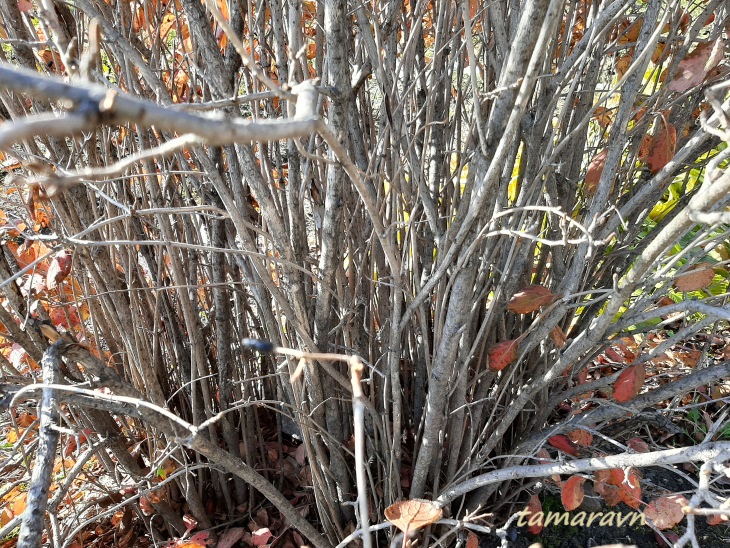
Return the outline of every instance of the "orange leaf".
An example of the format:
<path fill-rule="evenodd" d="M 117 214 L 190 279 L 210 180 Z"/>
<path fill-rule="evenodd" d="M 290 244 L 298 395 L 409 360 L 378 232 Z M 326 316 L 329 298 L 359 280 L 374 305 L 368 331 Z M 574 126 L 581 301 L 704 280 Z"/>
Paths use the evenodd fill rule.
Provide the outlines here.
<path fill-rule="evenodd" d="M 613 115 L 612 111 L 602 106 L 600 106 L 595 109 L 593 117 L 600 126 L 605 130 L 613 121 Z"/>
<path fill-rule="evenodd" d="M 622 479 L 622 482 L 618 485 L 619 495 L 624 503 L 636 510 L 642 505 L 641 496 L 641 490 L 638 473 L 634 469 L 630 469 L 626 479 L 624 481 L 625 475 Z"/>
<path fill-rule="evenodd" d="M 663 122 L 659 131 L 654 137 L 653 144 L 648 160 L 648 165 L 652 173 L 657 173 L 673 158 L 676 150 L 677 133 L 675 127 L 671 124 Z"/>
<path fill-rule="evenodd" d="M 681 495 L 667 495 L 659 498 L 650 503 L 644 510 L 645 517 L 649 519 L 661 530 L 672 528 L 684 519 L 684 515 L 681 508 L 689 504 L 686 498 Z"/>
<path fill-rule="evenodd" d="M 669 89 L 676 92 L 682 93 L 702 83 L 705 79 L 707 75 L 723 58 L 724 44 L 723 39 L 719 38 L 711 43 L 699 43 L 692 52 L 687 55 L 678 64 L 677 69 L 669 85 Z"/>
<path fill-rule="evenodd" d="M 578 429 L 571 430 L 568 434 L 569 439 L 576 444 L 582 446 L 587 447 L 591 446 L 593 441 L 593 437 L 591 433 L 583 429 Z"/>
<path fill-rule="evenodd" d="M 561 492 L 561 500 L 564 507 L 567 511 L 571 511 L 579 507 L 582 503 L 585 496 L 585 492 L 583 486 L 585 478 L 576 475 L 571 477 L 563 484 Z"/>
<path fill-rule="evenodd" d="M 541 503 L 537 494 L 533 494 L 531 498 L 525 511 L 525 515 L 528 519 L 528 524 L 530 519 L 529 516 L 533 515 L 537 515 L 542 512 L 542 508 Z M 528 527 L 528 531 L 532 534 L 537 535 L 541 533 L 543 529 L 542 520 L 538 520 L 537 523 L 532 524 Z"/>
<path fill-rule="evenodd" d="M 467 539 L 466 548 L 479 548 L 479 539 L 476 534 L 472 531 L 468 531 L 468 535 Z"/>
<path fill-rule="evenodd" d="M 613 387 L 613 395 L 616 402 L 623 403 L 633 399 L 639 392 L 644 382 L 646 375 L 645 365 L 639 364 L 626 369 L 620 374 Z"/>
<path fill-rule="evenodd" d="M 432 502 L 427 500 L 415 499 L 396 502 L 385 509 L 384 514 L 386 519 L 407 535 L 431 524 L 441 518 L 442 514 L 442 509 Z"/>
<path fill-rule="evenodd" d="M 573 456 L 578 456 L 579 452 L 577 447 L 567 436 L 563 435 L 556 435 L 548 438 L 548 443 L 552 446 L 565 453 L 569 454 Z"/>
<path fill-rule="evenodd" d="M 586 172 L 585 183 L 585 189 L 587 193 L 593 195 L 596 191 L 599 182 L 604 168 L 608 152 L 605 148 L 604 150 L 595 155 L 590 162 Z"/>
<path fill-rule="evenodd" d="M 712 283 L 714 276 L 714 271 L 709 263 L 699 263 L 691 268 L 688 272 L 677 277 L 674 282 L 674 285 L 677 290 L 682 292 L 695 291 L 707 287 Z"/>
<path fill-rule="evenodd" d="M 512 340 L 508 340 L 497 344 L 488 351 L 489 369 L 495 371 L 501 371 L 516 360 L 518 356 L 517 354 L 519 343 L 517 339 Z"/>
<path fill-rule="evenodd" d="M 550 290 L 540 285 L 530 285 L 514 295 L 507 306 L 507 309 L 519 314 L 525 314 L 533 312 L 546 305 L 550 304 L 554 300 L 554 296 Z"/>

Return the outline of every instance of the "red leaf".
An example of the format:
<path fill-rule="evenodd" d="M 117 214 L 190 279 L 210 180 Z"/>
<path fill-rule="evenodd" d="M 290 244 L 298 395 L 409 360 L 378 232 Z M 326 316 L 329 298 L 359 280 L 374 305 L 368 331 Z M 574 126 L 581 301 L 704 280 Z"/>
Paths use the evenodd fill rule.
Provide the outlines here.
<path fill-rule="evenodd" d="M 660 171 L 675 156 L 677 136 L 676 128 L 671 124 L 662 121 L 658 134 L 655 135 L 652 149 L 648 159 L 648 165 L 651 172 L 656 173 Z"/>
<path fill-rule="evenodd" d="M 620 485 L 618 485 L 619 495 L 624 503 L 636 510 L 642 505 L 641 496 L 641 489 L 639 480 L 639 476 L 635 469 L 629 469 L 628 477 L 625 482 L 624 480 L 627 476 L 622 473 L 622 477 Z"/>
<path fill-rule="evenodd" d="M 565 482 L 563 484 L 561 492 L 561 501 L 566 511 L 571 511 L 579 507 L 583 501 L 585 494 L 583 486 L 585 478 L 576 475 L 571 477 Z"/>
<path fill-rule="evenodd" d="M 467 539 L 466 548 L 479 548 L 479 539 L 476 534 L 472 531 L 470 531 L 469 530 Z"/>
<path fill-rule="evenodd" d="M 623 403 L 633 399 L 639 392 L 644 382 L 646 375 L 646 371 L 643 363 L 626 369 L 620 374 L 613 387 L 613 395 L 616 402 Z"/>
<path fill-rule="evenodd" d="M 705 79 L 708 73 L 722 60 L 723 56 L 724 44 L 720 37 L 715 42 L 698 44 L 692 52 L 685 56 L 683 60 L 679 62 L 674 76 L 669 85 L 669 89 L 676 92 L 682 93 L 702 83 Z"/>
<path fill-rule="evenodd" d="M 604 168 L 608 152 L 605 148 L 604 150 L 595 155 L 590 162 L 586 172 L 585 183 L 585 191 L 589 194 L 593 195 L 596 191 L 599 182 Z"/>
<path fill-rule="evenodd" d="M 533 312 L 544 306 L 553 302 L 554 296 L 550 290 L 540 285 L 531 285 L 514 295 L 507 306 L 507 309 L 519 314 L 525 314 Z"/>
<path fill-rule="evenodd" d="M 517 339 L 513 340 L 508 340 L 497 344 L 489 350 L 488 355 L 489 365 L 489 369 L 496 371 L 502 370 L 515 361 L 518 357 L 517 353 L 519 345 L 519 341 Z"/>
<path fill-rule="evenodd" d="M 567 436 L 563 435 L 556 435 L 548 438 L 548 443 L 552 446 L 563 452 L 577 457 L 579 453 L 577 447 Z"/>
<path fill-rule="evenodd" d="M 266 546 L 268 542 L 273 536 L 271 532 L 268 528 L 263 528 L 256 531 L 252 532 L 252 540 L 254 546 Z"/>
<path fill-rule="evenodd" d="M 540 514 L 542 511 L 542 507 L 538 495 L 531 495 L 531 498 L 525 511 L 525 515 L 529 524 L 530 516 Z M 532 534 L 536 535 L 540 534 L 543 529 L 542 520 L 537 521 L 539 522 L 528 527 L 528 531 Z"/>

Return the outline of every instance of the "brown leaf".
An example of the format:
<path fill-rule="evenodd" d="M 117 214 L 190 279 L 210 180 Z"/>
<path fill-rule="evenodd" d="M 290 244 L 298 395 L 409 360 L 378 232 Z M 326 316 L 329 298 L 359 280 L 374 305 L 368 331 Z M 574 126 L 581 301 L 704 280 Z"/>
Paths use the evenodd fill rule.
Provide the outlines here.
<path fill-rule="evenodd" d="M 530 285 L 514 295 L 507 306 L 507 309 L 519 314 L 525 314 L 533 312 L 553 302 L 554 296 L 550 290 L 540 285 Z"/>
<path fill-rule="evenodd" d="M 578 457 L 579 452 L 577 447 L 567 436 L 559 434 L 551 437 L 547 440 L 550 445 L 565 453 Z"/>
<path fill-rule="evenodd" d="M 649 519 L 661 530 L 672 528 L 684 519 L 684 515 L 681 508 L 689 504 L 686 498 L 681 495 L 667 495 L 659 498 L 650 503 L 644 510 L 645 517 Z"/>
<path fill-rule="evenodd" d="M 628 447 L 635 451 L 639 453 L 646 453 L 651 451 L 648 445 L 645 441 L 638 437 L 633 437 L 626 442 Z"/>
<path fill-rule="evenodd" d="M 586 172 L 585 183 L 585 191 L 591 195 L 595 194 L 599 182 L 604 168 L 608 152 L 608 148 L 595 155 L 590 162 Z"/>
<path fill-rule="evenodd" d="M 613 386 L 613 394 L 615 401 L 622 403 L 626 402 L 634 398 L 639 392 L 644 382 L 646 375 L 645 365 L 639 364 L 625 369 L 619 376 Z"/>
<path fill-rule="evenodd" d="M 679 291 L 685 292 L 694 291 L 708 287 L 712 282 L 715 274 L 711 264 L 707 263 L 700 263 L 690 268 L 688 272 L 677 277 L 674 282 L 674 287 Z"/>
<path fill-rule="evenodd" d="M 698 44 L 692 52 L 688 54 L 678 63 L 676 72 L 669 85 L 669 89 L 676 92 L 682 93 L 702 83 L 705 79 L 707 75 L 723 58 L 724 43 L 722 39 L 718 38 L 715 42 Z"/>
<path fill-rule="evenodd" d="M 553 342 L 558 349 L 564 347 L 567 341 L 567 336 L 559 326 L 555 326 L 550 332 L 550 336 Z"/>
<path fill-rule="evenodd" d="M 643 162 L 647 161 L 651 152 L 653 148 L 653 136 L 649 134 L 645 134 L 642 138 L 637 156 L 639 161 Z"/>
<path fill-rule="evenodd" d="M 570 477 L 567 481 L 563 483 L 561 494 L 561 501 L 566 511 L 571 511 L 579 507 L 582 503 L 585 496 L 585 492 L 583 486 L 585 478 L 576 475 Z"/>
<path fill-rule="evenodd" d="M 399 501 L 386 508 L 384 512 L 385 518 L 407 535 L 414 533 L 414 532 L 435 522 L 442 517 L 442 509 L 432 501 L 417 499 Z"/>
<path fill-rule="evenodd" d="M 488 353 L 489 369 L 495 371 L 500 371 L 502 370 L 512 363 L 517 360 L 518 354 L 519 341 L 516 339 L 514 340 L 508 340 L 497 344 L 490 349 Z"/>
<path fill-rule="evenodd" d="M 647 161 L 649 168 L 652 173 L 657 173 L 674 157 L 676 149 L 677 135 L 676 129 L 672 124 L 662 121 L 659 131 L 654 136 L 652 149 Z"/>
<path fill-rule="evenodd" d="M 479 548 L 479 539 L 476 534 L 472 531 L 468 531 L 468 535 L 467 539 L 466 548 Z"/>
<path fill-rule="evenodd" d="M 595 109 L 593 117 L 600 126 L 605 130 L 613 121 L 613 112 L 610 110 L 602 106 L 600 106 Z"/>

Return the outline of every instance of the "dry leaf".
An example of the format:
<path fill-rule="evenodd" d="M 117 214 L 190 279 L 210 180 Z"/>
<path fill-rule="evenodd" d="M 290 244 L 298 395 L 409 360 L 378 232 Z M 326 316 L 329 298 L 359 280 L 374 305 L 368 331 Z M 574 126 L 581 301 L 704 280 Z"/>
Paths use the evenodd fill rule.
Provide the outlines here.
<path fill-rule="evenodd" d="M 662 121 L 658 134 L 655 134 L 652 148 L 647 160 L 650 171 L 655 174 L 665 167 L 674 156 L 676 149 L 677 135 L 676 128 L 671 124 Z"/>
<path fill-rule="evenodd" d="M 639 364 L 628 368 L 621 372 L 613 387 L 613 395 L 616 402 L 624 403 L 634 398 L 639 392 L 644 383 L 646 375 L 645 365 Z"/>
<path fill-rule="evenodd" d="M 712 282 L 715 274 L 709 263 L 699 263 L 691 268 L 688 272 L 677 277 L 674 282 L 674 285 L 677 290 L 683 292 L 694 291 L 708 287 Z"/>
<path fill-rule="evenodd" d="M 567 341 L 567 336 L 559 326 L 555 326 L 550 332 L 550 336 L 553 342 L 558 349 L 564 347 Z"/>
<path fill-rule="evenodd" d="M 604 168 L 608 152 L 605 148 L 604 150 L 595 155 L 590 162 L 586 172 L 585 183 L 585 191 L 591 195 L 595 194 L 599 182 Z"/>
<path fill-rule="evenodd" d="M 411 534 L 418 530 L 435 522 L 442 517 L 442 509 L 432 501 L 417 499 L 396 502 L 385 509 L 384 515 L 390 522 L 407 535 Z"/>
<path fill-rule="evenodd" d="M 472 531 L 468 531 L 468 535 L 467 539 L 466 548 L 479 548 L 479 539 L 476 534 Z"/>
<path fill-rule="evenodd" d="M 707 75 L 723 58 L 724 42 L 720 37 L 712 43 L 699 43 L 692 52 L 687 55 L 678 64 L 677 69 L 672 80 L 669 84 L 669 89 L 676 92 L 682 93 L 702 83 L 705 79 Z"/>
<path fill-rule="evenodd" d="M 48 290 L 55 289 L 70 273 L 72 265 L 72 257 L 70 253 L 65 250 L 61 250 L 54 258 L 48 270 L 46 281 L 46 286 Z"/>
<path fill-rule="evenodd" d="M 585 478 L 576 475 L 571 477 L 563 484 L 561 492 L 561 500 L 564 507 L 567 511 L 571 511 L 579 507 L 582 503 L 585 496 L 585 492 L 583 486 Z"/>
<path fill-rule="evenodd" d="M 527 507 L 525 511 L 528 524 L 531 515 L 536 515 L 542 513 L 542 507 L 541 503 L 537 494 L 531 495 L 531 497 Z M 532 534 L 537 535 L 541 533 L 543 529 L 543 526 L 540 519 L 540 521 L 528 527 L 528 531 Z"/>
<path fill-rule="evenodd" d="M 645 517 L 649 519 L 661 530 L 672 528 L 684 519 L 684 515 L 681 508 L 689 504 L 686 498 L 681 495 L 670 495 L 658 498 L 649 504 L 644 510 Z"/>
<path fill-rule="evenodd" d="M 592 445 L 593 439 L 593 435 L 589 432 L 583 429 L 578 428 L 571 431 L 568 434 L 569 439 L 576 444 L 581 446 L 588 447 Z"/>
<path fill-rule="evenodd" d="M 507 306 L 507 309 L 519 314 L 525 314 L 533 312 L 553 302 L 554 296 L 550 290 L 540 285 L 531 285 L 514 295 Z"/>
<path fill-rule="evenodd" d="M 513 340 L 508 340 L 497 344 L 489 350 L 488 355 L 489 365 L 489 369 L 495 371 L 501 371 L 516 360 L 518 356 L 517 353 L 519 345 L 519 341 L 517 339 Z"/>
<path fill-rule="evenodd" d="M 626 442 L 628 447 L 636 452 L 641 453 L 647 453 L 651 451 L 648 445 L 645 441 L 638 437 L 635 437 L 630 439 Z"/>

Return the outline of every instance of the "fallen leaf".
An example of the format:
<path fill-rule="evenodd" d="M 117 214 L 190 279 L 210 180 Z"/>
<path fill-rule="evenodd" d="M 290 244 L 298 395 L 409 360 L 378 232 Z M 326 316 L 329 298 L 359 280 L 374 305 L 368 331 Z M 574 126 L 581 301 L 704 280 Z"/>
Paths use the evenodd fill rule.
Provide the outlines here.
<path fill-rule="evenodd" d="M 527 507 L 525 511 L 525 515 L 527 518 L 529 524 L 530 515 L 536 515 L 542 513 L 542 507 L 541 503 L 537 494 L 533 494 L 531 497 Z M 542 520 L 539 521 L 528 527 L 528 531 L 533 535 L 537 535 L 541 533 L 543 529 Z"/>
<path fill-rule="evenodd" d="M 561 501 L 566 511 L 571 511 L 579 507 L 582 503 L 585 496 L 583 485 L 586 479 L 580 476 L 574 475 L 564 482 L 561 491 Z"/>
<path fill-rule="evenodd" d="M 386 508 L 384 512 L 385 518 L 408 536 L 416 531 L 433 523 L 442 517 L 442 509 L 432 501 L 417 499 L 398 501 Z"/>
<path fill-rule="evenodd" d="M 644 510 L 645 517 L 651 520 L 655 526 L 661 530 L 670 529 L 679 523 L 684 519 L 684 514 L 681 507 L 688 505 L 687 499 L 681 495 L 675 494 L 661 497 L 651 502 Z"/>
<path fill-rule="evenodd" d="M 468 531 L 468 535 L 467 539 L 466 548 L 479 548 L 479 539 L 476 534 L 472 531 Z"/>

